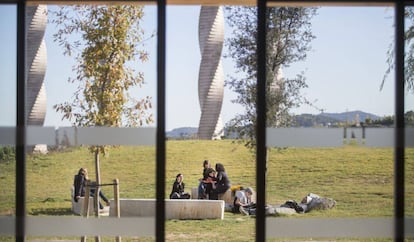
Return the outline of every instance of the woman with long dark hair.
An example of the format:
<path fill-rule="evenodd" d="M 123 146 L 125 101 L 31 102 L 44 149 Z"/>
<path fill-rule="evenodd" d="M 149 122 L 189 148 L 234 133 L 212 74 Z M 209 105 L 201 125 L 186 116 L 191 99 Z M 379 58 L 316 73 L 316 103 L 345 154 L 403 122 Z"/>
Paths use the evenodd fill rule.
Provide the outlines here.
<path fill-rule="evenodd" d="M 180 173 L 176 175 L 176 178 L 174 183 L 172 189 L 170 196 L 170 199 L 188 199 L 190 198 L 190 194 L 185 192 L 184 189 L 185 189 L 185 185 L 183 181 L 183 175 Z"/>
<path fill-rule="evenodd" d="M 216 163 L 215 167 L 216 173 L 216 180 L 215 185 L 213 190 L 213 194 L 212 198 L 209 199 L 212 200 L 217 200 L 219 195 L 222 194 L 223 194 L 229 189 L 231 185 L 230 186 L 231 183 L 228 177 L 223 164 L 219 163 Z"/>
<path fill-rule="evenodd" d="M 89 179 L 88 176 L 88 172 L 86 168 L 80 168 L 77 175 L 74 176 L 74 201 L 78 203 L 79 198 L 85 196 L 86 183 Z M 108 207 L 109 205 L 109 201 L 107 197 L 103 194 L 102 190 L 99 190 L 99 196 L 105 202 Z M 90 188 L 90 197 L 94 197 L 96 189 L 92 185 Z M 103 205 L 99 202 L 99 205 L 100 209 L 103 209 Z"/>

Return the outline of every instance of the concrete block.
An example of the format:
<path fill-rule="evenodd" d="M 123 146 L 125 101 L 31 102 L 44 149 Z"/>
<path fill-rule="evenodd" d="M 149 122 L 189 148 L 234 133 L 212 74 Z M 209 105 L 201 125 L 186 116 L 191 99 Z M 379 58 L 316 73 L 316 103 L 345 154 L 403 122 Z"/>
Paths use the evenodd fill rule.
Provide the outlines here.
<path fill-rule="evenodd" d="M 218 199 L 220 200 L 224 200 L 225 204 L 232 205 L 233 205 L 234 199 L 234 195 L 233 195 L 231 190 L 229 189 L 224 193 L 219 195 Z M 194 199 L 198 199 L 198 189 L 197 187 L 193 187 L 191 190 L 191 198 Z"/>
<path fill-rule="evenodd" d="M 82 215 L 84 210 L 84 197 L 80 197 L 77 203 L 74 200 L 74 189 L 72 186 L 71 191 L 71 198 L 72 208 L 72 212 L 78 215 Z M 90 198 L 89 201 L 89 213 L 90 215 L 94 214 L 94 209 L 93 198 Z"/>
<path fill-rule="evenodd" d="M 192 188 L 191 189 L 191 199 L 198 199 L 198 187 L 194 187 Z"/>
<path fill-rule="evenodd" d="M 221 200 L 207 200 L 185 199 L 165 199 L 166 210 L 165 213 L 166 219 L 224 219 L 224 213 L 225 203 Z M 136 216 L 141 217 L 156 217 L 156 199 L 120 199 L 120 217 L 132 217 Z M 110 200 L 110 209 L 109 216 L 116 216 L 115 211 L 115 200 Z"/>
<path fill-rule="evenodd" d="M 135 216 L 140 217 L 154 217 L 156 213 L 156 206 L 155 199 L 135 199 L 131 198 L 131 199 L 127 198 L 129 199 L 121 199 L 119 200 L 120 204 L 119 203 L 120 209 L 120 216 L 123 217 L 133 217 Z M 110 207 L 109 216 L 116 216 L 115 207 L 115 202 L 112 198 L 110 201 Z"/>
<path fill-rule="evenodd" d="M 232 192 L 229 188 L 225 193 L 219 195 L 218 199 L 221 200 L 225 200 L 223 201 L 227 204 L 233 205 L 234 201 L 234 195 L 233 197 Z"/>
<path fill-rule="evenodd" d="M 166 200 L 166 218 L 169 219 L 224 219 L 224 212 L 225 204 L 223 201 L 217 200 Z"/>
<path fill-rule="evenodd" d="M 72 198 L 72 212 L 78 215 L 82 215 L 84 210 L 84 197 L 80 197 L 78 201 L 79 202 L 75 202 Z M 89 201 L 89 213 L 90 215 L 94 214 L 94 209 L 93 198 L 90 198 Z"/>

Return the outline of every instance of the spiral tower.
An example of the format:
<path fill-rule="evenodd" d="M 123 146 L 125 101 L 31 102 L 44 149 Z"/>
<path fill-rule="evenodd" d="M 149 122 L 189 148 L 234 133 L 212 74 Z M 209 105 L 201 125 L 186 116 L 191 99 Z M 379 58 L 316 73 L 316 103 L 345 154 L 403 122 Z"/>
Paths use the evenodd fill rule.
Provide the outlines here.
<path fill-rule="evenodd" d="M 26 57 L 26 75 L 27 81 L 26 108 L 27 126 L 43 126 L 45 118 L 47 101 L 44 80 L 46 70 L 47 58 L 46 46 L 44 38 L 47 21 L 47 9 L 46 5 L 38 5 L 34 6 L 28 6 L 26 9 L 26 24 L 27 28 L 26 35 L 27 46 Z M 46 147 L 43 145 L 36 145 L 35 149 L 43 153 Z"/>
<path fill-rule="evenodd" d="M 201 54 L 201 60 L 199 72 L 198 87 L 199 101 L 201 110 L 201 114 L 198 131 L 198 137 L 201 139 L 220 139 L 223 133 L 223 127 L 221 119 L 221 113 L 224 91 L 224 75 L 221 60 L 221 56 L 224 38 L 224 16 L 222 7 L 214 6 L 202 6 L 200 11 L 199 22 L 199 43 Z"/>

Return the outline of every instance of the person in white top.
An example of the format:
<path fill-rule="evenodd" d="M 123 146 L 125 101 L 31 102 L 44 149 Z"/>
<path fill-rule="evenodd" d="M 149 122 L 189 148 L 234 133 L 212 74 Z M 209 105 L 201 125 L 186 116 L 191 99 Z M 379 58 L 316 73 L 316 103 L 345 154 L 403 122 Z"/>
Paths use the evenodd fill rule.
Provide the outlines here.
<path fill-rule="evenodd" d="M 254 213 L 255 209 L 255 205 L 252 201 L 253 189 L 249 187 L 238 191 L 236 191 L 233 206 L 234 204 L 233 211 L 235 213 L 240 213 L 244 215 L 250 215 Z"/>

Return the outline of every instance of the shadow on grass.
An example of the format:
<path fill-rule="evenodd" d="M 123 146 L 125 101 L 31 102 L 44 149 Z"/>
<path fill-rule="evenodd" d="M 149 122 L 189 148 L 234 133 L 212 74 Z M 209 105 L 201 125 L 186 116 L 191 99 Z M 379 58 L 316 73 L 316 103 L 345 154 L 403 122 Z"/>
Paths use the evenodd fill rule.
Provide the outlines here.
<path fill-rule="evenodd" d="M 33 215 L 51 215 L 56 216 L 69 215 L 73 215 L 73 213 L 71 210 L 71 208 L 47 208 L 43 209 L 41 208 L 39 209 L 33 209 L 30 214 Z"/>

